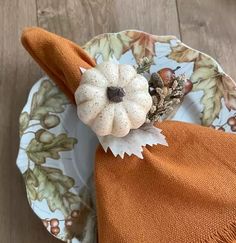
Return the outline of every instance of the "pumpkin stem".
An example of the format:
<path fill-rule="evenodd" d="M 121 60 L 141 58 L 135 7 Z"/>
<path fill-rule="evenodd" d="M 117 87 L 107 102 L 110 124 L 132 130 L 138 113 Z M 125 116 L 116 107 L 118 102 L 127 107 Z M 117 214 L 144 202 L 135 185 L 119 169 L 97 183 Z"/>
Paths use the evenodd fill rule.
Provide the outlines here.
<path fill-rule="evenodd" d="M 123 88 L 119 87 L 117 87 L 111 86 L 107 88 L 107 96 L 109 100 L 113 102 L 118 103 L 123 101 L 123 97 L 125 96 L 125 92 Z"/>

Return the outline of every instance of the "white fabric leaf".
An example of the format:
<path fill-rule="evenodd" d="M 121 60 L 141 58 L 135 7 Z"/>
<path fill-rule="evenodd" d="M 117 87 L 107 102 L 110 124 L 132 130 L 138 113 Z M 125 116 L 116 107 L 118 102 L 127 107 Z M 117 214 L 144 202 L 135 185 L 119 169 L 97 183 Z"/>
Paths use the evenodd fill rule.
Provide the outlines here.
<path fill-rule="evenodd" d="M 87 69 L 80 67 L 80 70 L 82 74 L 87 70 Z"/>
<path fill-rule="evenodd" d="M 100 143 L 105 151 L 107 152 L 107 151 L 109 147 L 115 157 L 118 155 L 123 159 L 126 152 L 129 156 L 133 154 L 142 159 L 143 159 L 143 155 L 142 154 L 143 150 L 143 146 L 149 145 L 151 146 L 159 144 L 163 145 L 168 146 L 168 144 L 166 140 L 164 135 L 161 132 L 162 130 L 153 126 L 153 124 L 144 124 L 144 125 L 139 128 L 140 129 L 135 129 L 130 131 L 129 134 L 124 137 L 115 137 L 111 135 L 106 136 L 102 137 L 98 137 Z"/>

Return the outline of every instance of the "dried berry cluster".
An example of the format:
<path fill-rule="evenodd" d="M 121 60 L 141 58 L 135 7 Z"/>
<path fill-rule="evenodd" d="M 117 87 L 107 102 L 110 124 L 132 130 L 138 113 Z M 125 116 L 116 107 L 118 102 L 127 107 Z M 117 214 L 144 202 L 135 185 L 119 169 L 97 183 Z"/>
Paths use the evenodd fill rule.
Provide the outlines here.
<path fill-rule="evenodd" d="M 52 234 L 56 236 L 60 233 L 60 226 L 59 228 L 60 221 L 64 221 L 65 226 L 67 227 L 71 227 L 73 223 L 73 220 L 79 217 L 80 213 L 78 210 L 74 210 L 70 213 L 72 214 L 65 220 L 58 220 L 57 218 L 47 219 L 42 220 L 43 223 L 46 228 L 50 228 L 51 235 Z"/>
<path fill-rule="evenodd" d="M 185 78 L 182 76 L 176 77 L 174 74 L 173 70 L 168 70 L 167 69 L 166 72 L 170 72 L 169 75 L 160 75 L 160 73 L 153 73 L 151 76 L 149 83 L 149 90 L 153 100 L 153 105 L 147 116 L 147 122 L 161 121 L 169 116 L 171 112 L 175 111 L 174 110 L 181 101 L 184 95 L 184 90 Z"/>
<path fill-rule="evenodd" d="M 231 117 L 227 120 L 227 124 L 230 126 L 231 131 L 236 132 L 236 115 L 235 115 Z"/>
<path fill-rule="evenodd" d="M 228 126 L 232 132 L 236 132 L 236 114 L 232 115 L 234 116 L 228 118 L 227 122 L 223 123 L 225 124 L 219 125 L 211 125 L 210 127 L 216 130 L 223 131 L 224 131 L 224 132 L 228 130 Z"/>

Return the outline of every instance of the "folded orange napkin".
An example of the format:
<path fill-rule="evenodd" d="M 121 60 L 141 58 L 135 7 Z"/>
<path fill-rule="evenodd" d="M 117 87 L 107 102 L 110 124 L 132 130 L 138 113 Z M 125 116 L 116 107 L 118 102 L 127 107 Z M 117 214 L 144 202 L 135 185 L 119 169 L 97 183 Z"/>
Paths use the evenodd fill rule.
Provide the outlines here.
<path fill-rule="evenodd" d="M 172 121 L 166 121 L 157 125 L 166 135 L 169 147 L 159 145 L 145 148 L 143 160 L 134 156 L 130 157 L 126 156 L 122 161 L 119 157 L 115 158 L 111 153 L 105 153 L 102 148 L 98 149 L 96 157 L 95 179 L 96 183 L 98 223 L 99 237 L 100 242 L 130 243 L 143 242 L 173 243 L 196 242 L 233 242 L 236 238 L 236 136 L 201 126 Z"/>
<path fill-rule="evenodd" d="M 48 75 L 51 79 L 55 81 L 60 88 L 69 98 L 75 104 L 74 93 L 78 86 L 81 76 L 80 67 L 87 69 L 88 68 L 95 66 L 95 62 L 81 47 L 70 41 L 47 31 L 40 28 L 28 28 L 24 30 L 21 40 L 23 45 L 26 49 L 40 66 Z"/>
<path fill-rule="evenodd" d="M 167 139 L 169 147 L 159 145 L 145 148 L 143 153 L 144 159 L 140 159 L 134 156 L 127 156 L 123 159 L 114 157 L 111 152 L 106 153 L 100 146 L 97 151 L 95 165 L 95 177 L 98 223 L 99 242 L 104 243 L 173 243 L 196 242 L 236 242 L 236 151 L 236 136 L 212 129 L 180 122 L 166 121 L 156 125 L 162 129 Z M 22 38 L 23 44 L 33 57 L 45 71 L 59 86 L 68 96 L 72 100 L 75 91 L 79 84 L 81 75 L 79 67 L 89 68 L 96 64 L 81 47 L 65 39 L 38 28 L 32 28 L 24 31 Z"/>

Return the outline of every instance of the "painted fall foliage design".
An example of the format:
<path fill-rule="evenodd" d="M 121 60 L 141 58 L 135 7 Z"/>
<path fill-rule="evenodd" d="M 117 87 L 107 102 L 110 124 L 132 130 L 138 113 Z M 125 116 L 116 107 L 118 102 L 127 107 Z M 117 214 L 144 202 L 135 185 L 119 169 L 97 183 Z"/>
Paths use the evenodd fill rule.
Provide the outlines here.
<path fill-rule="evenodd" d="M 72 150 L 78 139 L 68 137 L 67 134 L 63 134 L 56 135 L 41 127 L 40 129 L 32 132 L 35 136 L 31 140 L 26 148 L 24 148 L 29 161 L 28 168 L 24 173 L 24 178 L 26 183 L 29 201 L 46 199 L 49 207 L 53 212 L 57 209 L 62 211 L 65 216 L 69 213 L 67 207 L 78 202 L 79 200 L 76 195 L 69 191 L 74 185 L 74 179 L 64 175 L 61 170 L 44 166 L 47 158 L 60 159 L 60 152 Z M 64 111 L 64 105 L 68 104 L 66 97 L 62 94 L 56 86 L 52 84 L 49 80 L 45 79 L 41 84 L 39 90 L 33 95 L 30 113 L 24 112 L 20 115 L 20 132 L 21 136 L 24 136 L 26 130 L 30 127 L 29 123 L 33 120 L 40 120 L 40 123 L 46 128 L 51 128 L 59 124 L 60 119 L 55 115 L 50 115 L 55 119 L 51 119 L 51 125 L 47 121 L 45 124 L 45 120 L 49 120 L 50 112 L 54 112 L 59 113 Z M 47 193 L 48 189 L 51 193 Z"/>
<path fill-rule="evenodd" d="M 31 205 L 35 201 L 41 201 L 46 200 L 49 209 L 53 212 L 60 210 L 66 219 L 82 201 L 83 206 L 86 210 L 86 214 L 82 214 L 83 218 L 77 217 L 77 222 L 82 221 L 85 228 L 85 221 L 89 213 L 92 209 L 88 204 L 89 198 L 82 199 L 83 195 L 78 195 L 71 190 L 75 185 L 75 181 L 72 177 L 65 175 L 61 169 L 48 166 L 47 164 L 47 159 L 60 160 L 62 152 L 73 150 L 74 146 L 77 142 L 76 138 L 70 137 L 65 133 L 55 134 L 49 131 L 50 129 L 54 128 L 60 124 L 60 118 L 56 115 L 65 111 L 66 107 L 69 103 L 65 96 L 49 79 L 45 78 L 41 83 L 38 91 L 34 93 L 31 103 L 31 108 L 29 113 L 25 111 L 21 113 L 19 121 L 20 125 L 20 136 L 22 137 L 30 133 L 35 136 L 28 143 L 27 147 L 23 148 L 28 158 L 28 167 L 23 174 L 23 177 L 25 181 L 28 199 Z M 55 235 L 58 235 L 61 230 L 59 226 L 55 226 L 50 232 Z M 69 230 L 65 226 L 65 230 L 67 239 L 72 239 L 73 237 Z M 84 233 L 82 229 L 80 229 L 80 234 L 77 233 L 81 238 Z M 41 128 L 34 130 L 36 126 L 41 126 Z M 34 123 L 35 121 L 39 121 L 39 123 Z"/>
<path fill-rule="evenodd" d="M 118 33 L 108 33 L 100 35 L 94 38 L 90 41 L 85 44 L 83 48 L 93 57 L 96 58 L 101 54 L 103 58 L 103 61 L 107 61 L 114 56 L 116 59 L 120 59 L 121 56 L 128 51 L 131 50 L 137 62 L 142 58 L 146 57 L 152 59 L 155 55 L 155 42 L 166 43 L 172 40 L 177 38 L 173 36 L 159 36 L 151 35 L 147 33 L 139 31 L 123 31 Z"/>
<path fill-rule="evenodd" d="M 223 72 L 216 61 L 210 57 L 204 54 L 190 48 L 181 43 L 172 49 L 172 51 L 168 57 L 178 62 L 194 62 L 194 69 L 191 78 L 190 78 L 193 83 L 193 91 L 203 90 L 204 94 L 201 100 L 204 108 L 203 109 L 201 120 L 202 120 L 202 125 L 209 126 L 211 125 L 213 121 L 217 118 L 222 107 L 221 101 L 223 97 L 225 104 L 229 110 L 231 109 L 235 110 L 236 108 L 235 104 L 236 100 L 236 85 L 234 81 L 227 75 Z"/>
<path fill-rule="evenodd" d="M 48 207 L 47 212 L 50 218 L 45 218 L 44 214 L 39 214 L 46 228 L 56 237 L 67 242 L 84 242 L 90 237 L 90 243 L 97 233 L 91 230 L 95 228 L 96 218 L 91 192 L 86 187 L 79 193 L 75 190 L 75 179 L 68 175 L 63 168 L 59 168 L 59 163 L 63 163 L 62 158 L 63 154 L 74 151 L 76 145 L 80 142 L 79 138 L 72 137 L 62 128 L 63 116 L 70 114 L 68 110 L 71 105 L 63 93 L 47 78 L 42 78 L 37 89 L 28 100 L 29 108 L 21 113 L 19 126 L 21 141 L 21 149 L 26 159 L 22 163 L 22 173 L 25 181 L 28 198 L 32 206 L 37 200 L 42 206 L 45 201 Z M 115 58 L 119 61 L 126 55 L 126 60 L 138 63 L 144 56 L 153 61 L 151 69 L 155 72 L 163 67 L 159 64 L 160 58 L 165 63 L 164 68 L 173 68 L 183 65 L 192 64 L 189 80 L 189 87 L 188 94 L 201 93 L 200 101 L 202 108 L 198 115 L 202 125 L 221 130 L 229 128 L 231 132 L 236 132 L 236 116 L 233 112 L 236 108 L 236 86 L 234 81 L 225 73 L 214 59 L 185 45 L 173 36 L 158 36 L 139 31 L 128 30 L 117 33 L 107 33 L 95 37 L 84 45 L 84 49 L 97 60 L 104 61 Z M 161 44 L 169 51 L 166 55 L 159 54 Z M 55 211 L 60 211 L 63 217 L 59 219 L 54 216 Z M 51 159 L 55 162 L 53 167 L 50 163 Z M 219 119 L 222 113 L 225 119 Z M 87 233 L 88 228 L 92 229 Z"/>
<path fill-rule="evenodd" d="M 87 43 L 84 47 L 90 54 L 92 57 L 96 58 L 100 55 L 102 55 L 104 61 L 114 56 L 117 59 L 121 59 L 119 58 L 130 49 L 137 63 L 141 58 L 146 57 L 150 59 L 158 55 L 156 48 L 156 43 L 169 43 L 174 40 L 177 40 L 177 44 L 173 46 L 170 45 L 171 51 L 166 57 L 180 63 L 189 63 L 193 62 L 194 68 L 192 75 L 190 79 L 193 83 L 193 91 L 197 91 L 202 90 L 204 93 L 201 100 L 203 107 L 202 115 L 201 119 L 204 126 L 210 126 L 212 123 L 218 116 L 222 106 L 221 101 L 223 97 L 225 104 L 228 109 L 236 110 L 236 86 L 234 81 L 222 71 L 217 62 L 212 58 L 206 55 L 185 45 L 179 41 L 173 36 L 157 36 L 138 31 L 123 31 L 119 33 L 111 33 L 99 35 Z"/>

